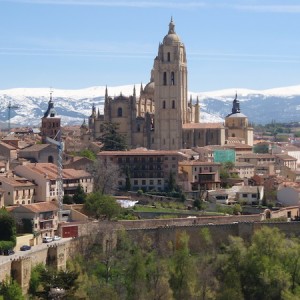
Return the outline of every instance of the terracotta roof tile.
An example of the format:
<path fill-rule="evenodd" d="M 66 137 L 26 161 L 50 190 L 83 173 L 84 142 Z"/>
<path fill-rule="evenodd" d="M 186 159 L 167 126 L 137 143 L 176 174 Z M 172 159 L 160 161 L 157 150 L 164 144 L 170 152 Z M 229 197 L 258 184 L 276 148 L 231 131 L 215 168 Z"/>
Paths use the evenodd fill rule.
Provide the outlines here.
<path fill-rule="evenodd" d="M 58 210 L 58 206 L 52 202 L 39 202 L 41 203 L 37 203 L 25 205 L 20 205 L 20 207 L 23 207 L 32 212 L 37 213 L 51 211 L 56 211 Z"/>

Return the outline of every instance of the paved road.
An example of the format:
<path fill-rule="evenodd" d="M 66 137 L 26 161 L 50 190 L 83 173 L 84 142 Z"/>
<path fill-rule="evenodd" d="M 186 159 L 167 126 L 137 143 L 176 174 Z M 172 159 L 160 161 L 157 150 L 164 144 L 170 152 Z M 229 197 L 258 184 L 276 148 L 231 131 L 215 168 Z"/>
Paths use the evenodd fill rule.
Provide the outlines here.
<path fill-rule="evenodd" d="M 19 250 L 15 251 L 15 254 L 7 256 L 3 255 L 0 255 L 0 266 L 5 263 L 11 260 L 20 258 L 21 257 L 25 257 L 30 255 L 33 253 L 42 249 L 48 248 L 49 246 L 53 246 L 56 244 L 63 244 L 67 242 L 73 238 L 62 238 L 62 239 L 58 241 L 54 241 L 49 243 L 43 243 L 38 245 L 32 246 L 30 250 L 25 251 L 21 251 Z"/>

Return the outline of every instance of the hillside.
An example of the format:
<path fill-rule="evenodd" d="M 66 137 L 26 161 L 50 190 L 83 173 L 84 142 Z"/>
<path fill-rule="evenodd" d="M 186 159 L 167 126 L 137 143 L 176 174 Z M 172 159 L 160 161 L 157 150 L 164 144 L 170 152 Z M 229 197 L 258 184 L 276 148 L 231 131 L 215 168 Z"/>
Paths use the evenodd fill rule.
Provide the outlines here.
<path fill-rule="evenodd" d="M 222 122 L 225 116 L 231 112 L 232 101 L 236 92 L 240 101 L 242 112 L 247 115 L 250 121 L 259 124 L 265 124 L 274 120 L 281 122 L 300 121 L 300 85 L 288 87 L 265 90 L 251 90 L 238 88 L 206 92 L 190 92 L 193 96 L 193 100 L 196 101 L 196 97 L 199 96 L 201 108 L 201 122 Z M 19 107 L 11 111 L 11 123 L 20 125 L 39 126 L 41 118 L 47 107 L 49 99 L 49 88 L 15 88 L 17 89 L 0 90 L 0 125 L 7 126 L 8 111 L 7 107 L 9 103 Z M 103 107 L 105 90 L 105 86 L 98 86 L 84 89 L 74 90 L 53 89 L 53 98 L 57 112 L 62 118 L 62 124 L 81 124 L 84 118 L 89 117 L 93 103 L 102 113 Z M 125 86 L 108 87 L 109 95 L 118 95 L 122 92 L 123 95 L 131 95 L 133 90 L 133 85 L 123 85 Z"/>

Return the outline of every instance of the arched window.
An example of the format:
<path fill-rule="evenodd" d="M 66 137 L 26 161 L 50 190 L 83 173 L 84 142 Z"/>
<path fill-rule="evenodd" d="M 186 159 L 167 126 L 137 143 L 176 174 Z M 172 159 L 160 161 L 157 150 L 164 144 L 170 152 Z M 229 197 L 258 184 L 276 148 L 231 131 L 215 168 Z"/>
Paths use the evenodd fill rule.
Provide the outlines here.
<path fill-rule="evenodd" d="M 235 135 L 236 134 L 232 133 L 232 137 L 235 137 Z"/>
<path fill-rule="evenodd" d="M 175 109 L 175 100 L 172 100 L 172 109 Z"/>
<path fill-rule="evenodd" d="M 164 72 L 163 75 L 163 85 L 166 86 L 167 84 L 167 72 Z"/>
<path fill-rule="evenodd" d="M 171 72 L 171 85 L 175 85 L 175 73 L 173 72 Z"/>
<path fill-rule="evenodd" d="M 52 155 L 48 156 L 48 163 L 54 163 L 54 159 Z"/>
<path fill-rule="evenodd" d="M 167 108 L 166 107 L 166 101 L 164 99 L 163 104 L 163 109 Z"/>
<path fill-rule="evenodd" d="M 170 61 L 170 52 L 167 53 L 167 59 L 169 63 Z"/>
<path fill-rule="evenodd" d="M 123 108 L 119 107 L 117 113 L 118 117 L 122 117 L 122 109 Z"/>

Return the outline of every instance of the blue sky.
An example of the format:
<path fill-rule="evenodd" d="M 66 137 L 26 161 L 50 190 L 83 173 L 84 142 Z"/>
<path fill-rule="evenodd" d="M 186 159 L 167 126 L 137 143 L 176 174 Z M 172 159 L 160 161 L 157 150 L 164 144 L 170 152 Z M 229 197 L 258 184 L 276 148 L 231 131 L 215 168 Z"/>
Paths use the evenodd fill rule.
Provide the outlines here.
<path fill-rule="evenodd" d="M 300 84 L 300 1 L 250 0 L 198 0 L 67 0 L 0 0 L 0 89 L 20 87 L 48 87 L 68 89 L 76 89 L 99 85 L 116 86 L 143 82 L 145 84 L 150 80 L 150 73 L 159 44 L 167 33 L 169 21 L 172 15 L 176 25 L 175 30 L 185 44 L 187 53 L 189 90 L 197 92 L 229 88 L 241 88 L 262 89 Z"/>

